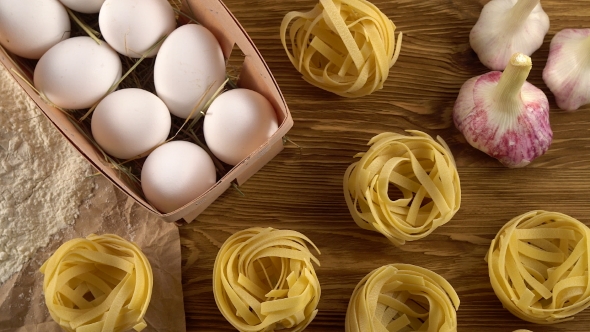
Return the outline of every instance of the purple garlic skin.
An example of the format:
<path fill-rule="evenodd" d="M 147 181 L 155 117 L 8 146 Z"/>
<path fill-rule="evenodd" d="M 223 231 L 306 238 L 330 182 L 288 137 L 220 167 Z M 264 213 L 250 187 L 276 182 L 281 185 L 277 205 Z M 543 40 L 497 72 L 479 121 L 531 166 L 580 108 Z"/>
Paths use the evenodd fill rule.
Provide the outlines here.
<path fill-rule="evenodd" d="M 551 41 L 549 54 L 546 66 L 543 71 L 543 79 L 546 84 L 554 95 L 559 108 L 566 111 L 574 111 L 583 105 L 590 103 L 590 29 L 566 29 L 557 33 Z"/>
<path fill-rule="evenodd" d="M 544 11 L 539 0 L 491 0 L 483 7 L 478 20 L 470 32 L 470 44 L 482 63 L 491 70 L 504 70 L 513 53 L 520 52 L 529 56 L 542 46 L 544 38 L 550 27 L 549 17 Z"/>
<path fill-rule="evenodd" d="M 497 159 L 506 166 L 512 168 L 523 167 L 527 165 L 534 159 L 544 154 L 550 147 L 553 135 L 549 122 L 549 104 L 547 98 L 543 92 L 528 82 L 524 82 L 520 95 L 521 101 L 513 112 L 505 112 L 498 109 L 498 103 L 494 97 L 494 90 L 500 80 L 501 72 L 494 71 L 470 79 L 463 84 L 453 110 L 453 118 L 455 126 L 462 132 L 469 143 L 474 147 Z"/>

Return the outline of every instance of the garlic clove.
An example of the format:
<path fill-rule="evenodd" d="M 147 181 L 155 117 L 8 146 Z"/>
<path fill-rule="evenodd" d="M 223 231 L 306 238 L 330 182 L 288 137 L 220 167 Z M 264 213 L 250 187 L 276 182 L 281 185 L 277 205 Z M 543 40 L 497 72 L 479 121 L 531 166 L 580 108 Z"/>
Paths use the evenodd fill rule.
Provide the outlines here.
<path fill-rule="evenodd" d="M 590 103 L 590 29 L 566 29 L 557 33 L 551 41 L 549 54 L 546 66 L 543 71 L 543 79 L 546 84 L 554 95 L 559 108 L 568 111 L 575 111 L 581 106 Z"/>
<path fill-rule="evenodd" d="M 544 154 L 548 149 L 552 141 L 552 132 L 549 122 L 549 104 L 546 96 L 542 91 L 526 81 L 532 65 L 530 57 L 517 53 L 512 56 L 506 69 L 503 73 L 495 71 L 472 78 L 465 82 L 460 91 L 453 110 L 453 118 L 455 125 L 463 134 L 468 142 L 474 147 L 497 159 L 506 166 L 513 168 L 526 166 L 534 159 Z"/>
<path fill-rule="evenodd" d="M 493 70 L 504 70 L 512 55 L 517 52 L 530 56 L 542 45 L 544 37 L 549 29 L 549 18 L 542 8 L 539 0 L 492 0 L 484 6 L 479 18 L 470 33 L 470 45 L 477 54 L 481 62 L 487 67 Z"/>

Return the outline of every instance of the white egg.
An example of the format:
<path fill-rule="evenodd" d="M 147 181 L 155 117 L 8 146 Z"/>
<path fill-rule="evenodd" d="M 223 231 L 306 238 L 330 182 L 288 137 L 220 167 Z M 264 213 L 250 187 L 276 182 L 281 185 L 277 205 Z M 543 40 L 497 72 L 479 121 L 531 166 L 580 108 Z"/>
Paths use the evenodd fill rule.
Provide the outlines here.
<path fill-rule="evenodd" d="M 103 42 L 99 45 L 89 37 L 75 37 L 60 42 L 44 54 L 38 62 L 34 72 L 34 86 L 46 96 L 48 100 L 60 107 L 68 109 L 80 109 L 89 108 L 105 96 L 111 86 L 121 78 L 122 70 L 121 62 L 117 53 L 111 49 L 107 43 Z"/>
<path fill-rule="evenodd" d="M 143 191 L 148 201 L 162 212 L 167 213 L 174 211 L 199 197 L 216 183 L 216 174 L 213 162 L 207 153 L 197 145 L 186 141 L 173 141 L 164 144 L 154 150 L 148 157 L 143 166 L 141 174 L 141 182 Z"/>
<path fill-rule="evenodd" d="M 100 9 L 99 20 L 99 24 L 101 32 L 106 41 L 118 52 L 124 55 L 134 58 L 140 58 L 154 45 L 164 36 L 172 32 L 176 26 L 175 14 L 171 6 L 167 0 L 106 0 Z M 147 56 L 152 57 L 156 55 L 159 48 L 155 47 Z"/>
<path fill-rule="evenodd" d="M 101 148 L 108 154 L 117 158 L 126 159 L 145 155 L 152 149 L 166 140 L 171 129 L 171 116 L 166 106 L 156 95 L 141 89 L 130 88 L 116 91 L 105 97 L 97 106 L 92 115 L 91 126 L 92 135 Z"/>
<path fill-rule="evenodd" d="M 187 119 L 192 111 L 198 106 L 192 117 L 196 116 L 201 109 L 225 80 L 226 74 L 224 57 L 220 45 L 212 33 L 204 27 L 194 24 L 188 24 L 175 29 L 164 42 L 157 56 L 154 67 L 154 82 L 157 94 L 167 105 L 171 113 L 181 118 Z"/>
<path fill-rule="evenodd" d="M 70 20 L 65 8 L 58 0 L 0 0 L 0 44 L 9 51 L 17 55 L 27 58 L 34 59 L 38 59 L 48 50 L 54 45 L 70 36 Z"/>
<path fill-rule="evenodd" d="M 81 13 L 91 14 L 98 13 L 101 7 L 105 0 L 60 0 L 65 6 L 71 9 Z"/>
<path fill-rule="evenodd" d="M 207 146 L 216 157 L 227 164 L 236 165 L 267 141 L 278 129 L 278 123 L 274 108 L 266 98 L 257 92 L 246 89 L 234 89 L 223 93 L 214 100 L 207 111 L 203 126 L 204 134 Z"/>

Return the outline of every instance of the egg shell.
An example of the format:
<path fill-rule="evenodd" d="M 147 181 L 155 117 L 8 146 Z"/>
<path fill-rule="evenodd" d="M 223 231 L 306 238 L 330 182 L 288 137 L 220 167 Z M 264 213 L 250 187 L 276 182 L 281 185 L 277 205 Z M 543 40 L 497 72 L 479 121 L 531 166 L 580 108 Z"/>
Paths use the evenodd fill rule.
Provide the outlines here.
<path fill-rule="evenodd" d="M 90 14 L 94 14 L 99 12 L 101 7 L 105 0 L 60 0 L 65 6 L 75 11 L 82 13 Z"/>
<path fill-rule="evenodd" d="M 157 95 L 165 102 L 172 114 L 184 119 L 188 118 L 192 111 L 198 106 L 191 117 L 195 117 L 220 86 L 224 83 L 226 76 L 225 62 L 222 50 L 217 40 L 209 30 L 202 26 L 194 24 L 187 24 L 174 30 L 161 46 L 154 65 L 154 82 Z"/>
<path fill-rule="evenodd" d="M 174 211 L 199 197 L 216 183 L 216 174 L 213 162 L 207 153 L 197 145 L 186 141 L 172 141 L 162 145 L 154 150 L 147 158 L 142 168 L 141 177 L 142 189 L 148 201 L 161 212 L 166 213 Z"/>
<path fill-rule="evenodd" d="M 19 56 L 31 59 L 38 59 L 53 46 L 70 36 L 70 21 L 66 10 L 62 4 L 57 0 L 0 0 L 0 44 L 9 51 Z"/>
<path fill-rule="evenodd" d="M 204 134 L 207 145 L 213 154 L 222 161 L 231 165 L 236 165 L 267 141 L 278 130 L 278 123 L 274 108 L 266 98 L 259 93 L 248 89 L 234 89 L 223 93 L 214 100 L 207 111 L 203 126 Z"/>
<path fill-rule="evenodd" d="M 67 109 L 80 109 L 89 108 L 105 96 L 111 86 L 121 78 L 122 70 L 121 62 L 117 53 L 109 47 L 107 43 L 103 42 L 99 45 L 89 37 L 75 37 L 63 41 L 54 46 L 41 57 L 34 70 L 34 86 L 46 96 L 48 100 L 60 107 Z"/>
<path fill-rule="evenodd" d="M 170 33 L 175 29 L 176 25 L 175 15 L 173 9 L 167 0 L 105 0 L 100 10 L 99 17 L 99 24 L 101 32 L 106 41 L 118 52 L 124 55 L 134 58 L 139 58 L 158 42 L 161 38 Z M 159 47 L 155 47 L 147 56 L 152 57 L 157 54 Z"/>
<path fill-rule="evenodd" d="M 171 116 L 166 106 L 156 95 L 141 89 L 130 88 L 116 91 L 105 97 L 97 106 L 92 115 L 91 126 L 92 135 L 101 148 L 108 154 L 117 158 L 126 159 L 145 155 L 152 149 L 165 141 L 170 131 L 171 125 Z"/>

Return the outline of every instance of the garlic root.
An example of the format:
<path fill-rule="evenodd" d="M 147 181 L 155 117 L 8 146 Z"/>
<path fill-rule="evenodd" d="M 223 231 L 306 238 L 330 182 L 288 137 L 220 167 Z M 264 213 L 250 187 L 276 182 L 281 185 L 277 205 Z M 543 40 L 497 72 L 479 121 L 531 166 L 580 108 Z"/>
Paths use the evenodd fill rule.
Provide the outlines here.
<path fill-rule="evenodd" d="M 539 0 L 493 0 L 485 5 L 477 22 L 470 32 L 470 45 L 477 54 L 481 62 L 487 67 L 493 70 L 504 70 L 513 53 L 519 52 L 529 56 L 540 47 L 549 28 L 549 18 L 542 8 Z"/>
<path fill-rule="evenodd" d="M 551 41 L 549 55 L 546 66 L 543 71 L 543 79 L 546 84 L 554 95 L 559 108 L 568 111 L 574 111 L 583 105 L 590 103 L 590 29 L 566 29 L 557 33 Z"/>
<path fill-rule="evenodd" d="M 552 132 L 549 122 L 549 104 L 546 96 L 542 91 L 526 81 L 532 66 L 530 57 L 521 53 L 515 53 L 511 58 L 504 72 L 493 71 L 483 75 L 475 77 L 465 82 L 460 91 L 453 110 L 453 118 L 455 125 L 464 135 L 467 141 L 474 147 L 497 159 L 507 167 L 523 167 L 527 165 L 534 159 L 544 154 L 548 149 L 552 141 Z"/>

